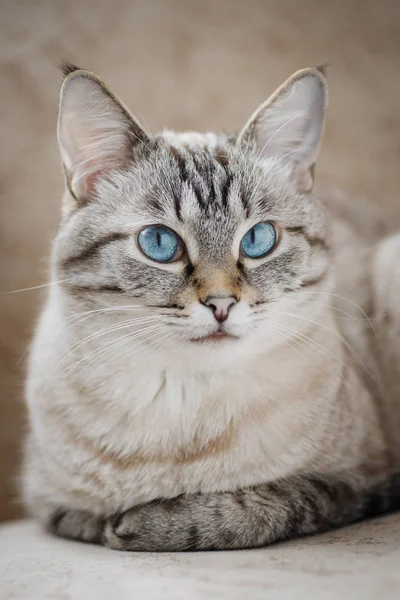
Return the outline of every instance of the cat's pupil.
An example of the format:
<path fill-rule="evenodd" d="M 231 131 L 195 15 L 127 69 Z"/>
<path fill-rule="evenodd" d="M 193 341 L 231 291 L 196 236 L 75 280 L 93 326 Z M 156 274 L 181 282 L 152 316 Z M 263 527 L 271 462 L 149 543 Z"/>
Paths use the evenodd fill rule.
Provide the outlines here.
<path fill-rule="evenodd" d="M 157 244 L 159 248 L 161 245 L 161 235 L 159 231 L 157 231 L 156 238 Z"/>
<path fill-rule="evenodd" d="M 255 242 L 255 228 L 252 228 L 250 233 L 251 239 L 251 244 L 254 244 Z"/>

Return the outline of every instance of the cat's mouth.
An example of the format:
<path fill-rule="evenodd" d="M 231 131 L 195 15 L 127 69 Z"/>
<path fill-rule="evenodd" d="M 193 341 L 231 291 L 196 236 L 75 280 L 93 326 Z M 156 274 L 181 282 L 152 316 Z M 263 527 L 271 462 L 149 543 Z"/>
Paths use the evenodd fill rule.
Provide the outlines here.
<path fill-rule="evenodd" d="M 238 340 L 238 336 L 232 335 L 221 329 L 219 329 L 211 334 L 201 337 L 196 337 L 191 339 L 192 342 L 201 343 L 210 342 L 214 343 L 218 343 L 231 340 L 231 341 Z"/>

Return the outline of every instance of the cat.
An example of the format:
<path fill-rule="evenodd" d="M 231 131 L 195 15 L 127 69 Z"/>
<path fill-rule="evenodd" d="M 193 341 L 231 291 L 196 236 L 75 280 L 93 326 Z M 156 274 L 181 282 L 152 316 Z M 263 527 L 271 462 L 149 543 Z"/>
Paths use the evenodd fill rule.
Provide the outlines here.
<path fill-rule="evenodd" d="M 363 217 L 357 228 L 328 199 L 321 201 L 312 194 L 315 165 L 323 132 L 327 100 L 327 83 L 323 68 L 305 68 L 295 73 L 256 111 L 238 134 L 147 132 L 98 76 L 66 63 L 61 93 L 58 136 L 66 182 L 60 228 L 52 250 L 50 291 L 34 337 L 27 378 L 29 421 L 23 476 L 23 495 L 31 514 L 55 534 L 120 549 L 163 551 L 248 548 L 322 531 L 400 507 L 400 398 L 400 310 L 400 234 L 386 235 L 378 219 Z"/>

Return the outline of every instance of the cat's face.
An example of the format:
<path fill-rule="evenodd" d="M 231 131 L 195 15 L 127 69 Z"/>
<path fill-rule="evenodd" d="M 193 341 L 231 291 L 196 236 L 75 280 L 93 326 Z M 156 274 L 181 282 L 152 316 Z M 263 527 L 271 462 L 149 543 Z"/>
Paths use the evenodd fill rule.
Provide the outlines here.
<path fill-rule="evenodd" d="M 65 218 L 56 243 L 55 256 L 58 277 L 73 301 L 104 316 L 109 308 L 136 308 L 138 317 L 131 328 L 145 340 L 164 340 L 163 348 L 180 347 L 191 353 L 220 352 L 257 343 L 262 346 L 286 331 L 291 315 L 304 300 L 303 290 L 316 287 L 326 276 L 328 265 L 326 228 L 322 208 L 308 193 L 312 183 L 312 171 L 322 130 L 325 95 L 325 80 L 316 69 L 296 73 L 252 118 L 240 134 L 233 138 L 211 134 L 179 134 L 167 132 L 154 136 L 147 135 L 99 80 L 86 72 L 76 71 L 68 76 L 63 89 L 59 128 L 59 137 L 68 183 Z"/>

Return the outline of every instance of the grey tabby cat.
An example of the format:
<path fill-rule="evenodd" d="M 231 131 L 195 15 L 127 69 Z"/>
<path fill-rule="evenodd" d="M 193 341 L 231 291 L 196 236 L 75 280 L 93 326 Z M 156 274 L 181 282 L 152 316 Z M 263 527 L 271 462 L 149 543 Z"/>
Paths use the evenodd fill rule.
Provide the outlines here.
<path fill-rule="evenodd" d="M 237 136 L 164 131 L 154 136 L 144 131 L 128 110 L 96 75 L 66 64 L 61 96 L 58 136 L 66 178 L 62 223 L 53 247 L 50 291 L 31 350 L 27 391 L 30 420 L 24 467 L 24 496 L 31 513 L 58 535 L 127 550 L 188 550 L 248 548 L 322 531 L 400 507 L 400 394 L 400 273 L 400 235 L 386 236 L 375 219 L 364 214 L 362 227 L 353 228 L 351 215 L 338 217 L 335 201 L 323 203 L 311 194 L 316 159 L 323 131 L 328 89 L 322 69 L 308 68 L 295 73 L 255 113 Z"/>

